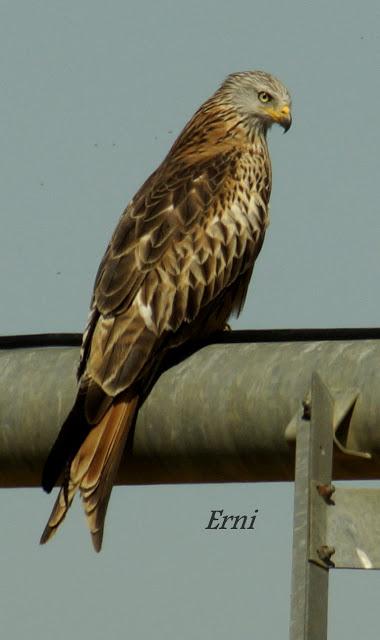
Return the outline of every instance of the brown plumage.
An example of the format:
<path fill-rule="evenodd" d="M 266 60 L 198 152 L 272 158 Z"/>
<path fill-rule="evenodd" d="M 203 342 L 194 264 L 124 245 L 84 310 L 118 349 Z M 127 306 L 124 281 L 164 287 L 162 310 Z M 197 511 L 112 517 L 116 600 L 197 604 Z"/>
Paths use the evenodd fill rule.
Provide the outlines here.
<path fill-rule="evenodd" d="M 231 75 L 211 98 L 198 110 L 182 132 L 163 162 L 142 186 L 122 215 L 97 273 L 89 320 L 84 334 L 78 373 L 79 384 L 76 402 L 64 424 L 46 463 L 42 483 L 45 490 L 50 491 L 63 471 L 63 484 L 42 538 L 42 544 L 51 537 L 65 516 L 77 489 L 81 494 L 95 549 L 100 550 L 107 504 L 128 433 L 133 423 L 140 398 L 157 371 L 166 352 L 195 337 L 204 337 L 223 328 L 231 313 L 239 313 L 243 305 L 255 260 L 261 248 L 268 222 L 268 205 L 271 188 L 271 171 L 266 139 L 266 131 L 274 121 L 288 129 L 291 121 L 289 93 L 275 77 L 263 72 L 246 72 Z"/>

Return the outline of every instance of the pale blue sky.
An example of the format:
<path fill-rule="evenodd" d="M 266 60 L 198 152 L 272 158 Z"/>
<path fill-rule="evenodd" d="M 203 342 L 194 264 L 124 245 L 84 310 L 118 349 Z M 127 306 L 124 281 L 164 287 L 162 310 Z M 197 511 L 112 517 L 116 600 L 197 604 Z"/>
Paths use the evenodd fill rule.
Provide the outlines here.
<path fill-rule="evenodd" d="M 243 315 L 235 327 L 364 326 L 379 325 L 380 231 L 377 187 L 379 179 L 380 6 L 377 0 L 259 2 L 250 0 L 139 1 L 55 0 L 0 0 L 1 153 L 0 334 L 81 331 L 85 322 L 95 270 L 122 209 L 140 184 L 157 165 L 188 118 L 229 72 L 260 68 L 277 74 L 293 94 L 294 125 L 286 137 L 276 128 L 269 135 L 274 177 L 270 227 Z M 51 507 L 51 498 L 37 490 L 0 491 L 1 537 L 0 618 L 8 640 L 29 636 L 45 639 L 118 637 L 192 640 L 196 638 L 288 638 L 292 510 L 291 484 L 121 488 L 114 491 L 109 511 L 103 553 L 94 555 L 78 503 L 54 542 L 42 549 L 36 544 Z M 346 572 L 331 575 L 329 640 L 375 639 L 380 583 L 377 573 Z M 211 508 L 239 514 L 259 508 L 256 532 L 205 532 Z"/>

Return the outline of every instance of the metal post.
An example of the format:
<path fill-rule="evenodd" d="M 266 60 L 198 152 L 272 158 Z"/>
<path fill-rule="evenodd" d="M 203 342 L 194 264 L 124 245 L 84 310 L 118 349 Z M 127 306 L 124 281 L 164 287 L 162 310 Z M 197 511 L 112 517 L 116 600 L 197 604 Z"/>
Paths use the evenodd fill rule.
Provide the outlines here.
<path fill-rule="evenodd" d="M 333 447 L 342 448 L 333 431 L 340 416 L 347 413 L 356 401 L 357 395 L 354 389 L 329 390 L 318 374 L 313 373 L 310 398 L 304 402 L 303 413 L 299 412 L 293 420 L 297 425 L 295 483 L 292 580 L 290 640 L 327 640 L 328 572 L 332 568 L 380 569 L 380 551 L 378 543 L 380 531 L 380 489 L 334 487 L 331 483 L 332 477 Z"/>
<path fill-rule="evenodd" d="M 333 401 L 327 389 L 317 374 L 313 374 L 312 381 L 311 402 L 304 403 L 304 411 L 299 420 L 297 433 L 294 514 L 293 555 L 290 640 L 327 640 L 328 579 L 328 567 L 309 562 L 309 542 L 310 538 L 312 493 L 315 481 L 324 485 L 329 485 L 331 481 L 333 418 Z M 328 557 L 328 550 L 320 548 L 320 554 L 326 552 Z"/>

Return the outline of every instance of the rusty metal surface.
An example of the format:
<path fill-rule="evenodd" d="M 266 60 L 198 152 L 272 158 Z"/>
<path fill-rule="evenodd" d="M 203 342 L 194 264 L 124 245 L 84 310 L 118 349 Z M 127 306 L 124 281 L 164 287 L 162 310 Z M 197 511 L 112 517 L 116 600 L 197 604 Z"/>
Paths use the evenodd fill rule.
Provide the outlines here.
<path fill-rule="evenodd" d="M 357 390 L 358 396 L 338 435 L 348 449 L 371 452 L 373 459 L 360 459 L 337 452 L 335 456 L 334 476 L 340 478 L 380 478 L 380 339 L 299 341 L 295 331 L 292 341 L 280 342 L 272 335 L 273 341 L 244 342 L 234 332 L 226 338 L 230 343 L 206 346 L 179 364 L 163 373 L 140 411 L 135 432 L 122 465 L 119 481 L 125 483 L 248 481 L 292 480 L 295 446 L 284 437 L 287 426 L 302 410 L 302 402 L 309 389 L 313 371 L 319 372 L 328 387 L 342 393 L 349 389 Z M 74 398 L 76 365 L 79 351 L 77 347 L 14 347 L 8 336 L 8 345 L 0 350 L 0 486 L 34 486 L 38 484 L 44 459 Z"/>

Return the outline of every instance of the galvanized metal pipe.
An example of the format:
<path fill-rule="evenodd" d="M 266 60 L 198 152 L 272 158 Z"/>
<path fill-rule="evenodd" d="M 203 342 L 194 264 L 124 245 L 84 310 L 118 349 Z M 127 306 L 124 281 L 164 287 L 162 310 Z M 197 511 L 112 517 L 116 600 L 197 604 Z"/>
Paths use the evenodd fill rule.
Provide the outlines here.
<path fill-rule="evenodd" d="M 302 402 L 310 388 L 312 373 L 316 370 L 332 393 L 358 389 L 359 397 L 344 426 L 348 431 L 347 447 L 372 453 L 372 459 L 360 459 L 339 453 L 335 456 L 334 476 L 341 478 L 380 478 L 380 339 L 349 339 L 349 334 L 343 334 L 343 340 L 307 340 L 307 334 L 294 331 L 281 337 L 290 341 L 278 342 L 272 331 L 266 335 L 271 342 L 238 342 L 248 336 L 245 332 L 225 337 L 231 344 L 212 344 L 201 349 L 184 361 L 163 373 L 139 412 L 136 428 L 123 461 L 118 481 L 124 483 L 262 481 L 293 480 L 294 446 L 285 436 L 285 430 L 292 418 L 302 410 Z M 62 339 L 56 341 L 60 346 L 37 347 L 38 339 L 33 346 L 14 348 L 21 340 L 7 338 L 0 346 L 0 486 L 35 486 L 39 484 L 43 463 L 74 398 L 78 346 L 62 346 Z M 79 336 L 66 336 L 66 343 L 77 344 Z"/>

